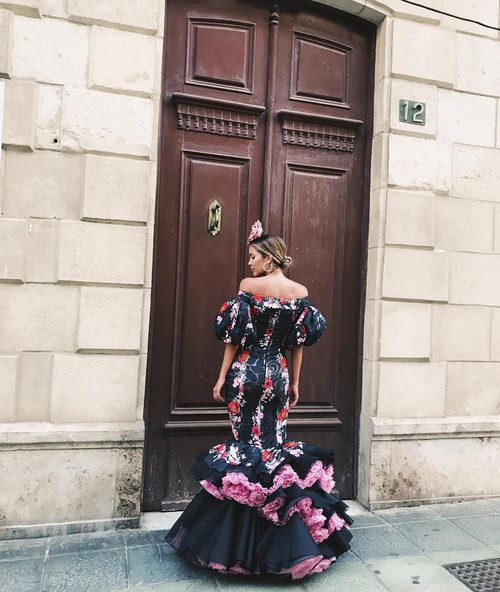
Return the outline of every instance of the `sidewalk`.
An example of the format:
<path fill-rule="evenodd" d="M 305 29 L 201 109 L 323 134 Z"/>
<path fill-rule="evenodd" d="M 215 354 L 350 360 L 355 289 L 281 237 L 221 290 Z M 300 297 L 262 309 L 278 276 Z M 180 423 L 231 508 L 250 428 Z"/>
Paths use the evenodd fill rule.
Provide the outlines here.
<path fill-rule="evenodd" d="M 292 582 L 275 577 L 220 575 L 208 570 L 191 566 L 182 559 L 163 541 L 167 530 L 125 530 L 0 542 L 0 592 L 105 592 L 131 590 L 135 592 L 222 592 L 290 590 L 312 592 L 457 592 L 471 591 L 441 565 L 446 564 L 500 557 L 500 498 L 479 501 L 422 506 L 370 512 L 355 502 L 347 502 L 354 520 L 352 550 L 342 556 L 326 572 Z M 143 525 L 151 528 L 151 517 L 146 515 Z"/>

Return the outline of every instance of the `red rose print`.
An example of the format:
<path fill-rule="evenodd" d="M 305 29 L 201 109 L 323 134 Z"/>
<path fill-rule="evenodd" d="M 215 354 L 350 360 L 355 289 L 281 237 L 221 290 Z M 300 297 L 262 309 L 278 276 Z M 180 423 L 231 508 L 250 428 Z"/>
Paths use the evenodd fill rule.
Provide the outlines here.
<path fill-rule="evenodd" d="M 286 366 L 287 368 L 287 362 L 286 357 L 283 357 L 280 361 L 280 365 L 283 370 Z"/>
<path fill-rule="evenodd" d="M 249 352 L 245 350 L 240 353 L 238 359 L 239 361 L 244 362 L 248 360 L 249 356 Z"/>
<path fill-rule="evenodd" d="M 258 437 L 261 435 L 261 430 L 259 426 L 255 425 L 252 428 L 252 434 Z"/>
<path fill-rule="evenodd" d="M 234 414 L 238 414 L 240 410 L 239 402 L 233 401 L 229 403 L 228 404 L 227 406 L 229 411 L 230 412 Z"/>
<path fill-rule="evenodd" d="M 214 449 L 218 452 L 220 452 L 225 449 L 225 444 L 219 444 L 214 447 Z"/>
<path fill-rule="evenodd" d="M 304 325 L 301 324 L 300 326 L 300 330 L 302 334 L 306 333 L 306 329 Z"/>
<path fill-rule="evenodd" d="M 219 312 L 224 312 L 228 307 L 228 303 L 226 302 L 224 302 L 221 307 Z"/>
<path fill-rule="evenodd" d="M 285 407 L 279 411 L 277 417 L 277 418 L 279 421 L 283 421 L 287 416 L 288 415 L 288 411 L 286 407 Z"/>
<path fill-rule="evenodd" d="M 272 453 L 270 450 L 264 449 L 263 449 L 261 453 L 262 460 L 265 462 L 266 462 L 272 459 Z"/>
<path fill-rule="evenodd" d="M 272 388 L 273 384 L 271 378 L 266 378 L 264 382 L 264 388 L 267 389 Z"/>
<path fill-rule="evenodd" d="M 286 443 L 285 441 L 284 447 L 293 447 L 297 445 L 297 442 L 293 441 L 287 441 Z"/>

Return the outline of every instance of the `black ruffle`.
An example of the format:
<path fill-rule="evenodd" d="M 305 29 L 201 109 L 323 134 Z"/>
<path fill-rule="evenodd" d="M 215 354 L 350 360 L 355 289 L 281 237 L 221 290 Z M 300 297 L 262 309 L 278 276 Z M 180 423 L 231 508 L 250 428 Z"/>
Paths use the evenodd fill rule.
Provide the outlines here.
<path fill-rule="evenodd" d="M 311 557 L 318 556 L 328 559 L 338 557 L 350 548 L 351 532 L 347 529 L 337 530 L 326 540 L 320 543 L 315 543 L 298 514 L 294 514 L 284 526 L 277 526 L 263 517 L 259 516 L 255 509 L 228 499 L 218 500 L 202 489 L 193 499 L 186 510 L 167 535 L 166 540 L 179 554 L 197 565 L 212 567 L 209 562 L 229 568 L 236 565 L 253 574 L 276 574 L 285 569 L 290 569 Z"/>

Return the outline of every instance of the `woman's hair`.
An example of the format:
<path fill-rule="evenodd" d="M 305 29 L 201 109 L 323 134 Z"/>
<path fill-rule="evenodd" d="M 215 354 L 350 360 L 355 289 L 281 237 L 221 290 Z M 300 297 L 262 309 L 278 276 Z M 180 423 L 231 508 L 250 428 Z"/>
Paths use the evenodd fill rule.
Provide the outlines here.
<path fill-rule="evenodd" d="M 273 264 L 274 264 L 284 270 L 288 269 L 292 262 L 292 258 L 287 255 L 287 249 L 286 244 L 282 238 L 276 235 L 262 234 L 261 236 L 256 238 L 248 243 L 264 256 L 271 255 Z"/>

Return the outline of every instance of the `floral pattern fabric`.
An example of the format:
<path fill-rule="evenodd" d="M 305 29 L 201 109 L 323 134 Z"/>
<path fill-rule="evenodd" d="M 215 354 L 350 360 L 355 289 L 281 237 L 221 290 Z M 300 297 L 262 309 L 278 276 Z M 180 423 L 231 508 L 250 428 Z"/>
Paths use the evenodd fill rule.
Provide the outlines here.
<path fill-rule="evenodd" d="M 284 461 L 283 448 L 288 453 L 299 457 L 302 453 L 302 443 L 287 439 L 286 427 L 289 407 L 289 387 L 290 379 L 286 355 L 286 350 L 296 346 L 309 346 L 318 341 L 327 328 L 327 321 L 317 308 L 311 304 L 307 297 L 291 299 L 261 296 L 240 290 L 236 296 L 223 303 L 212 324 L 213 331 L 219 340 L 239 346 L 226 377 L 225 394 L 234 441 L 215 445 L 209 452 L 211 465 L 220 467 L 220 460 L 230 464 L 254 464 L 255 458 L 250 459 L 235 443 L 251 444 L 258 449 L 263 470 L 271 472 Z"/>
<path fill-rule="evenodd" d="M 170 530 L 165 540 L 181 555 L 198 565 L 226 573 L 252 574 L 273 573 L 298 579 L 325 569 L 350 547 L 352 518 L 346 513 L 347 505 L 332 493 L 335 451 L 291 438 L 287 434 L 290 388 L 290 379 L 286 351 L 293 347 L 310 346 L 319 340 L 327 328 L 326 319 L 308 298 L 287 299 L 262 296 L 240 290 L 236 296 L 224 302 L 213 320 L 212 327 L 217 339 L 237 346 L 226 376 L 224 394 L 233 436 L 198 454 L 190 472 L 202 487 Z"/>

